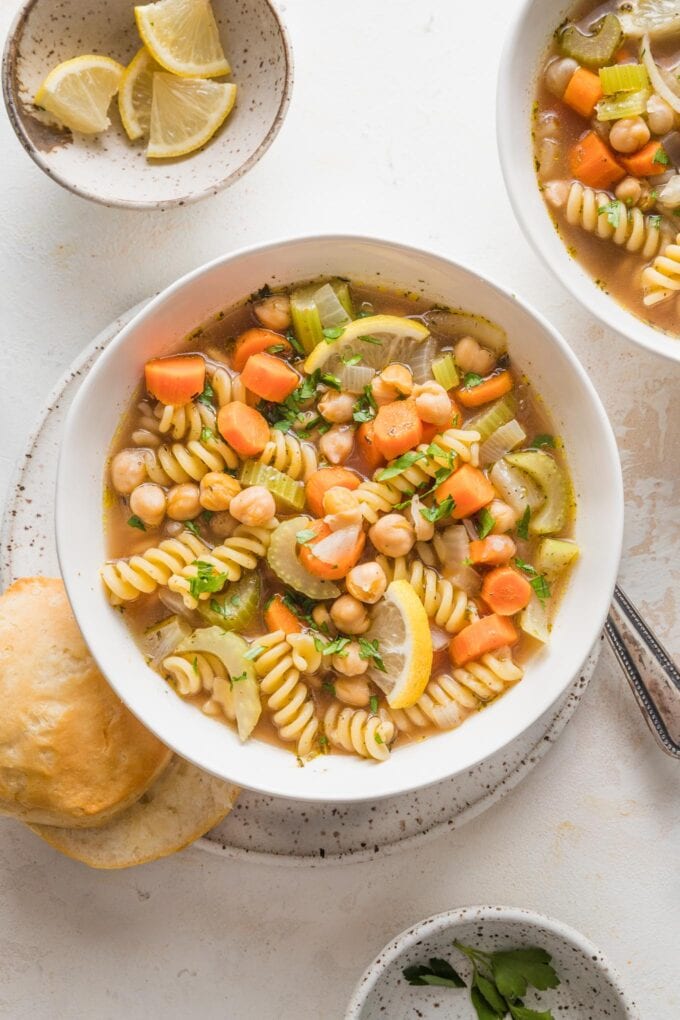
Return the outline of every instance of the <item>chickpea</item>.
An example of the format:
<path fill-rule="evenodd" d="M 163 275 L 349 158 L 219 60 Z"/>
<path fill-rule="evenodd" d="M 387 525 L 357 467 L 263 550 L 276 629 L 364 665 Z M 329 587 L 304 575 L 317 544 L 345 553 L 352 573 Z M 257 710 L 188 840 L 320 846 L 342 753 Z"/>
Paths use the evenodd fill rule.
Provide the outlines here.
<path fill-rule="evenodd" d="M 366 672 L 368 668 L 368 660 L 360 658 L 360 645 L 356 642 L 352 642 L 343 649 L 341 653 L 335 654 L 332 658 L 332 664 L 334 669 L 345 676 L 350 677 L 358 676 Z"/>
<path fill-rule="evenodd" d="M 460 339 L 455 347 L 455 360 L 462 372 L 466 373 L 471 372 L 481 375 L 488 375 L 496 367 L 496 359 L 492 352 L 481 346 L 473 337 L 466 336 Z"/>
<path fill-rule="evenodd" d="M 555 208 L 560 208 L 565 205 L 569 191 L 569 182 L 561 180 L 556 180 L 546 183 L 543 194 L 547 201 Z"/>
<path fill-rule="evenodd" d="M 370 623 L 366 609 L 360 601 L 349 594 L 344 594 L 335 600 L 330 609 L 330 616 L 333 623 L 339 631 L 349 634 L 363 634 L 368 628 Z"/>
<path fill-rule="evenodd" d="M 230 504 L 229 511 L 236 520 L 248 526 L 257 526 L 265 524 L 274 517 L 276 508 L 274 498 L 269 490 L 258 484 L 245 489 L 233 498 Z"/>
<path fill-rule="evenodd" d="M 134 489 L 145 481 L 147 477 L 146 456 L 144 451 L 140 449 L 124 449 L 115 455 L 111 463 L 111 479 L 114 489 L 121 494 L 130 494 Z"/>
<path fill-rule="evenodd" d="M 636 152 L 644 146 L 650 139 L 650 131 L 645 121 L 639 116 L 623 118 L 615 122 L 610 131 L 609 140 L 612 147 L 618 152 L 628 154 Z"/>
<path fill-rule="evenodd" d="M 574 73 L 579 67 L 578 63 L 574 60 L 570 58 L 558 58 L 550 62 L 545 71 L 544 76 L 545 84 L 548 90 L 559 99 L 563 97 L 567 87 Z"/>
<path fill-rule="evenodd" d="M 227 511 L 221 511 L 214 514 L 210 520 L 210 528 L 218 538 L 226 538 L 232 535 L 238 523 L 232 515 Z"/>
<path fill-rule="evenodd" d="M 159 485 L 152 483 L 145 482 L 135 488 L 130 496 L 130 511 L 138 517 L 147 525 L 151 527 L 157 527 L 163 520 L 166 510 L 166 497 L 164 489 Z"/>
<path fill-rule="evenodd" d="M 325 514 L 325 521 L 334 532 L 344 527 L 361 524 L 363 519 L 360 503 L 354 492 L 340 486 L 335 486 L 326 491 L 323 497 L 323 506 Z"/>
<path fill-rule="evenodd" d="M 615 190 L 616 197 L 626 205 L 630 207 L 637 205 L 642 194 L 642 189 L 640 181 L 636 178 L 631 176 L 627 176 L 618 184 Z"/>
<path fill-rule="evenodd" d="M 415 398 L 415 407 L 419 418 L 423 421 L 437 425 L 444 425 L 448 423 L 451 417 L 451 402 L 446 390 L 438 383 L 434 381 L 429 381 L 421 385 L 416 386 L 413 391 Z"/>
<path fill-rule="evenodd" d="M 325 604 L 319 602 L 313 609 L 311 613 L 313 621 L 318 628 L 324 632 L 328 631 L 335 633 L 335 628 L 328 609 Z"/>
<path fill-rule="evenodd" d="M 391 403 L 396 399 L 396 392 L 392 385 L 384 381 L 381 375 L 376 375 L 371 381 L 370 385 L 372 397 L 378 407 Z"/>
<path fill-rule="evenodd" d="M 369 530 L 369 538 L 378 552 L 390 557 L 406 556 L 412 548 L 415 542 L 415 531 L 412 524 L 399 514 L 393 513 L 380 518 Z"/>
<path fill-rule="evenodd" d="M 185 521 L 195 518 L 202 511 L 199 497 L 200 493 L 198 485 L 191 483 L 182 483 L 172 487 L 167 494 L 167 515 L 174 521 Z"/>
<path fill-rule="evenodd" d="M 352 420 L 355 398 L 352 394 L 330 390 L 321 398 L 318 404 L 318 411 L 327 421 L 340 424 L 351 422 Z"/>
<path fill-rule="evenodd" d="M 661 135 L 668 134 L 673 128 L 675 119 L 673 110 L 668 103 L 655 93 L 647 100 L 647 119 L 650 129 L 654 134 Z"/>
<path fill-rule="evenodd" d="M 414 496 L 409 507 L 407 512 L 413 524 L 415 533 L 416 541 L 420 542 L 425 541 L 429 541 L 433 538 L 435 530 L 434 523 L 426 519 L 420 512 L 422 505 L 419 499 Z"/>
<path fill-rule="evenodd" d="M 393 389 L 395 398 L 398 395 L 409 396 L 413 389 L 413 377 L 409 368 L 400 364 L 388 365 L 380 374 L 382 382 Z"/>
<path fill-rule="evenodd" d="M 364 678 L 345 679 L 341 678 L 335 680 L 334 685 L 336 697 L 342 702 L 347 705 L 358 708 L 368 706 L 370 702 L 370 691 L 368 681 Z"/>
<path fill-rule="evenodd" d="M 347 426 L 335 425 L 319 439 L 318 444 L 319 450 L 322 455 L 329 463 L 334 465 L 343 464 L 351 454 L 354 444 L 354 434 Z"/>
<path fill-rule="evenodd" d="M 518 516 L 515 510 L 502 500 L 498 499 L 493 499 L 489 505 L 488 509 L 495 522 L 491 532 L 494 534 L 503 534 L 513 528 L 517 522 Z"/>
<path fill-rule="evenodd" d="M 241 485 L 235 478 L 223 472 L 209 472 L 200 480 L 200 503 L 203 508 L 214 512 L 228 510 L 232 500 L 241 490 Z"/>
<path fill-rule="evenodd" d="M 375 560 L 355 565 L 346 576 L 346 584 L 348 592 L 356 599 L 364 603 L 375 604 L 383 595 L 387 586 L 387 580 L 384 570 Z"/>
<path fill-rule="evenodd" d="M 285 295 L 273 295 L 258 303 L 254 308 L 255 315 L 261 324 L 268 329 L 279 332 L 287 329 L 291 324 L 290 299 Z"/>

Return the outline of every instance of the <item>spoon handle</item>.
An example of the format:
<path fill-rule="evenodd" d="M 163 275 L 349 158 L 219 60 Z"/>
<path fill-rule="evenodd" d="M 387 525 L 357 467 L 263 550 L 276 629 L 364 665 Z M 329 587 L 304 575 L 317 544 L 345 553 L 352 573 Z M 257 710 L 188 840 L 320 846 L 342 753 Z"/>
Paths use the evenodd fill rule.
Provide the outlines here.
<path fill-rule="evenodd" d="M 629 683 L 647 723 L 660 746 L 671 756 L 680 759 L 680 672 L 667 652 L 649 628 L 621 588 L 617 584 L 605 627 L 605 633 Z"/>

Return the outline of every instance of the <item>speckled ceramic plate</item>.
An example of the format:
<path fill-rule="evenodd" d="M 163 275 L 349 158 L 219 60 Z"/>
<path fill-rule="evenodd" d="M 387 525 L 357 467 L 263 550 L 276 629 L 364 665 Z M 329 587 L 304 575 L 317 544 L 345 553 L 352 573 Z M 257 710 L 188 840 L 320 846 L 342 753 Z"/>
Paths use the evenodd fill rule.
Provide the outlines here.
<path fill-rule="evenodd" d="M 231 814 L 197 846 L 225 857 L 240 857 L 291 866 L 367 860 L 415 844 L 458 827 L 486 810 L 517 785 L 552 746 L 578 705 L 594 669 L 601 648 L 598 641 L 583 670 L 562 698 L 513 743 L 470 771 L 422 790 L 382 800 L 379 807 L 369 802 L 344 806 L 296 802 L 244 791 Z M 108 343 L 146 302 L 142 303 L 112 322 L 86 349 L 56 385 L 44 407 L 17 468 L 0 538 L 0 582 L 3 588 L 20 576 L 59 573 L 54 537 L 53 494 L 64 417 L 82 378 Z"/>
<path fill-rule="evenodd" d="M 449 960 L 469 986 L 471 970 L 466 960 L 452 945 L 454 940 L 488 952 L 538 946 L 549 953 L 561 983 L 557 988 L 541 993 L 530 990 L 524 998 L 525 1005 L 535 1010 L 550 1010 L 561 1020 L 640 1020 L 640 1014 L 634 1002 L 622 988 L 620 977 L 598 949 L 581 934 L 561 922 L 527 910 L 512 907 L 482 906 L 461 908 L 434 916 L 403 932 L 382 950 L 358 982 L 344 1020 L 409 1020 L 447 1017 L 451 1020 L 469 1020 L 474 1014 L 467 989 L 410 986 L 402 975 L 403 967 L 425 963 L 433 957 Z"/>

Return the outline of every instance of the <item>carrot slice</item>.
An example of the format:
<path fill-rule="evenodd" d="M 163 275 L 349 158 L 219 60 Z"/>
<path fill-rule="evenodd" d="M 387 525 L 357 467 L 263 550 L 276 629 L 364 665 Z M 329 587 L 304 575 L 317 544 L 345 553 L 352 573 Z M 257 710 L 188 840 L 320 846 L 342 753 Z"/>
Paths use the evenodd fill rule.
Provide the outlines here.
<path fill-rule="evenodd" d="M 456 666 L 461 666 L 486 654 L 508 645 L 514 645 L 519 639 L 519 635 L 512 622 L 508 617 L 493 614 L 482 618 L 469 625 L 459 632 L 451 641 L 449 645 L 449 651 L 452 662 Z"/>
<path fill-rule="evenodd" d="M 451 515 L 456 519 L 462 519 L 470 516 L 489 503 L 495 496 L 495 491 L 492 484 L 480 470 L 468 464 L 464 464 L 447 479 L 439 485 L 435 492 L 435 498 L 438 503 L 442 503 L 449 495 L 456 503 Z"/>
<path fill-rule="evenodd" d="M 626 170 L 617 161 L 612 151 L 600 137 L 595 132 L 590 131 L 569 149 L 569 162 L 571 174 L 589 187 L 606 189 L 618 182 L 626 175 Z"/>
<path fill-rule="evenodd" d="M 297 372 L 279 358 L 267 353 L 257 353 L 249 357 L 241 373 L 241 380 L 246 388 L 263 399 L 274 402 L 283 402 L 296 388 L 300 380 Z"/>
<path fill-rule="evenodd" d="M 147 391 L 163 404 L 178 406 L 186 404 L 203 391 L 205 384 L 205 360 L 199 355 L 178 355 L 153 359 L 145 364 L 145 379 Z"/>
<path fill-rule="evenodd" d="M 417 414 L 414 399 L 409 398 L 405 400 L 398 400 L 381 406 L 374 420 L 374 440 L 378 449 L 387 460 L 391 460 L 416 447 L 422 440 L 423 425 Z"/>
<path fill-rule="evenodd" d="M 578 67 L 572 76 L 563 95 L 563 101 L 582 116 L 588 118 L 592 116 L 596 105 L 603 97 L 603 92 L 600 81 L 599 76 L 586 68 Z"/>
<path fill-rule="evenodd" d="M 464 407 L 476 407 L 497 399 L 512 389 L 513 385 L 512 377 L 509 371 L 505 370 L 492 376 L 477 385 L 469 387 L 463 387 L 457 391 L 457 398 Z"/>
<path fill-rule="evenodd" d="M 483 539 L 470 542 L 469 551 L 470 562 L 475 565 L 480 564 L 494 566 L 505 564 L 516 554 L 516 544 L 509 536 L 502 534 L 496 535 L 492 534 Z"/>
<path fill-rule="evenodd" d="M 329 563 L 314 555 L 314 546 L 332 533 L 330 527 L 322 520 L 314 520 L 304 529 L 314 531 L 314 537 L 298 547 L 300 562 L 307 571 L 317 577 L 327 580 L 336 580 L 344 578 L 351 569 L 358 561 L 363 551 L 365 544 L 365 533 L 361 530 L 354 545 L 338 553 L 335 563 Z"/>
<path fill-rule="evenodd" d="M 656 176 L 665 172 L 668 167 L 668 158 L 660 141 L 654 140 L 648 143 L 641 149 L 632 155 L 619 157 L 621 164 L 628 173 L 636 177 L 643 177 Z"/>
<path fill-rule="evenodd" d="M 282 631 L 286 634 L 301 633 L 303 629 L 302 625 L 297 617 L 284 603 L 281 595 L 276 594 L 269 602 L 264 611 L 264 620 L 269 632 Z"/>
<path fill-rule="evenodd" d="M 531 586 L 526 578 L 510 566 L 500 566 L 490 571 L 484 579 L 481 592 L 482 597 L 492 611 L 501 616 L 511 616 L 528 606 L 532 592 Z"/>
<path fill-rule="evenodd" d="M 241 372 L 250 356 L 266 351 L 271 347 L 282 348 L 289 353 L 292 349 L 290 342 L 283 336 L 273 331 L 262 328 L 252 328 L 247 330 L 237 338 L 232 355 L 232 366 L 236 371 Z"/>
<path fill-rule="evenodd" d="M 361 481 L 360 477 L 351 470 L 341 467 L 331 467 L 329 468 L 321 468 L 310 475 L 305 484 L 305 490 L 307 505 L 309 509 L 316 517 L 320 518 L 324 516 L 323 497 L 330 488 L 338 486 L 352 490 L 356 489 Z"/>
<path fill-rule="evenodd" d="M 254 408 L 239 402 L 232 402 L 221 407 L 218 412 L 217 421 L 218 430 L 226 442 L 242 457 L 253 457 L 261 454 L 270 438 L 269 426 L 264 416 Z"/>
<path fill-rule="evenodd" d="M 356 433 L 356 438 L 358 450 L 365 463 L 371 472 L 384 463 L 385 459 L 378 448 L 375 442 L 374 427 L 374 422 L 371 420 L 361 424 Z"/>

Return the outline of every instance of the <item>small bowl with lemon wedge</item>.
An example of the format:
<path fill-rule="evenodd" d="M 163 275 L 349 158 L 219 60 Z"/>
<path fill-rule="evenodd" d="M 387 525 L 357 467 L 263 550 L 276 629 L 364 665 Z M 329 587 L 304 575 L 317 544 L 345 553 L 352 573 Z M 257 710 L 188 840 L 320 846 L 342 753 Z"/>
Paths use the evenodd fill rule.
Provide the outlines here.
<path fill-rule="evenodd" d="M 286 115 L 292 84 L 292 56 L 286 31 L 270 0 L 161 0 L 136 6 L 121 0 L 95 0 L 84 9 L 78 0 L 27 0 L 15 20 L 5 46 L 2 69 L 4 98 L 15 133 L 30 156 L 48 175 L 73 193 L 112 207 L 159 209 L 186 204 L 220 191 L 252 167 L 272 143 Z"/>

